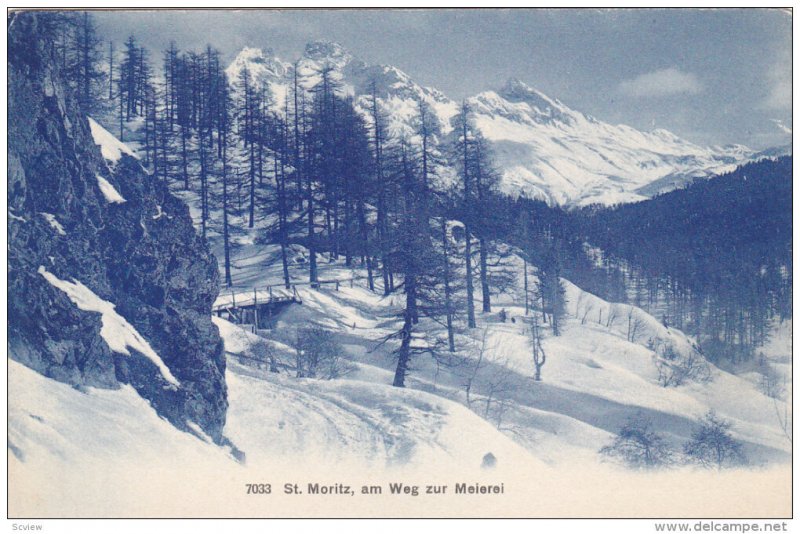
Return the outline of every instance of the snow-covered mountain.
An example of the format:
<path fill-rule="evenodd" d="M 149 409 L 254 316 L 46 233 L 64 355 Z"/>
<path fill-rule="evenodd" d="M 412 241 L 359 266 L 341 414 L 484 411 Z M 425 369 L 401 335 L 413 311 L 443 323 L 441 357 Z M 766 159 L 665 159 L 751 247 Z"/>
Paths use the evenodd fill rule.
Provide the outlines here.
<path fill-rule="evenodd" d="M 326 66 L 332 67 L 331 79 L 340 85 L 340 94 L 355 96 L 357 105 L 366 111 L 368 105 L 366 97 L 374 91 L 390 120 L 389 126 L 392 133 L 411 133 L 411 123 L 417 112 L 417 102 L 422 100 L 433 108 L 444 132 L 451 130 L 450 119 L 458 112 L 458 104 L 448 98 L 440 91 L 418 85 L 404 72 L 392 66 L 384 65 L 369 65 L 353 57 L 341 45 L 325 41 L 315 41 L 306 46 L 303 56 L 294 63 L 284 62 L 270 50 L 264 51 L 253 48 L 244 48 L 226 69 L 227 78 L 235 85 L 240 81 L 243 70 L 247 67 L 252 83 L 258 87 L 266 86 L 271 93 L 276 109 L 281 112 L 290 93 L 296 67 L 299 86 L 308 91 L 321 81 L 320 72 Z"/>
<path fill-rule="evenodd" d="M 517 79 L 510 79 L 500 90 L 483 92 L 467 100 L 472 120 L 493 146 L 497 166 L 502 176 L 501 187 L 509 194 L 541 198 L 553 204 L 569 205 L 606 204 L 635 201 L 678 187 L 693 179 L 729 171 L 755 154 L 741 144 L 709 148 L 696 145 L 660 128 L 647 133 L 625 125 L 612 125 L 572 109 Z M 423 100 L 434 110 L 445 135 L 452 130 L 451 122 L 460 105 L 437 89 L 420 86 L 401 70 L 389 65 L 369 65 L 355 58 L 335 42 L 317 41 L 308 44 L 302 57 L 294 64 L 284 62 L 269 51 L 247 48 L 241 51 L 226 70 L 230 81 L 236 82 L 246 66 L 254 83 L 268 87 L 278 108 L 283 108 L 293 80 L 296 64 L 299 85 L 308 90 L 320 80 L 319 73 L 324 66 L 332 67 L 332 78 L 340 83 L 342 93 L 354 96 L 357 105 L 366 112 L 369 94 L 374 90 L 389 118 L 391 132 L 410 134 L 417 114 L 417 102 Z"/>
<path fill-rule="evenodd" d="M 680 138 L 667 130 L 659 129 L 649 132 L 643 132 L 625 125 L 611 125 L 572 109 L 516 79 L 507 82 L 501 90 L 484 92 L 468 100 L 479 129 L 492 142 L 498 165 L 503 174 L 503 185 L 508 192 L 544 198 L 553 203 L 580 205 L 593 203 L 608 204 L 635 201 L 681 185 L 690 177 L 703 177 L 731 170 L 753 152 L 742 146 L 731 146 L 720 148 L 704 148 Z"/>

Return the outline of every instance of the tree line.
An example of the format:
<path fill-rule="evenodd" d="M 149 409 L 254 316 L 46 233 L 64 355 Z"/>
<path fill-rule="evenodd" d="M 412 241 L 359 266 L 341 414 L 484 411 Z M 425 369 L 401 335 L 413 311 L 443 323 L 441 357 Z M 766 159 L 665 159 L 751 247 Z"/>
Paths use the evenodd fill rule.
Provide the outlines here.
<path fill-rule="evenodd" d="M 587 208 L 576 218 L 575 231 L 604 252 L 602 260 L 609 269 L 623 272 L 628 300 L 657 316 L 667 325 L 679 328 L 697 337 L 707 358 L 713 361 L 737 363 L 752 359 L 767 340 L 772 321 L 791 318 L 792 272 L 792 157 L 749 163 L 723 175 L 695 182 L 682 189 L 663 194 L 646 201 L 609 208 Z"/>

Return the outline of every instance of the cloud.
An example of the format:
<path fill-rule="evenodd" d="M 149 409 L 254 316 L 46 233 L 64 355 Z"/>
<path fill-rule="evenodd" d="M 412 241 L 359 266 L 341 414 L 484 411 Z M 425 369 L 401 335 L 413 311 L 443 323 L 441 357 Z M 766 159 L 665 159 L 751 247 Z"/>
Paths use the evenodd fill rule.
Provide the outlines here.
<path fill-rule="evenodd" d="M 784 124 L 783 121 L 776 119 L 770 119 L 778 128 L 778 129 L 787 134 L 792 135 L 792 128 Z"/>
<path fill-rule="evenodd" d="M 653 97 L 655 98 L 681 94 L 696 94 L 702 92 L 703 86 L 694 74 L 684 72 L 673 67 L 642 74 L 632 79 L 622 81 L 618 88 L 622 94 L 639 98 Z"/>
<path fill-rule="evenodd" d="M 769 91 L 766 97 L 760 102 L 760 108 L 768 110 L 790 110 L 792 105 L 792 81 L 791 77 L 792 69 L 790 56 L 784 53 L 768 68 L 765 77 L 769 87 Z"/>
<path fill-rule="evenodd" d="M 769 94 L 762 104 L 765 109 L 774 110 L 791 109 L 792 97 L 792 84 L 790 79 L 783 79 L 774 81 Z"/>

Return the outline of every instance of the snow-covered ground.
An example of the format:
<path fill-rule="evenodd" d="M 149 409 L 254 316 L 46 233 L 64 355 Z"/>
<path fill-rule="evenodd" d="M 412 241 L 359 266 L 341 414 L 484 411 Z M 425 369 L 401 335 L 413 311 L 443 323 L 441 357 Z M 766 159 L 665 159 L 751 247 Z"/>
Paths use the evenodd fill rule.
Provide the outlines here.
<path fill-rule="evenodd" d="M 511 494 L 494 502 L 474 501 L 474 515 L 653 515 L 660 505 L 662 515 L 757 515 L 768 509 L 782 514 L 788 503 L 790 444 L 779 425 L 774 400 L 760 393 L 757 379 L 714 370 L 711 383 L 665 388 L 658 385 L 649 340 L 668 339 L 684 349 L 692 343 L 679 331 L 667 328 L 641 310 L 625 305 L 608 303 L 567 283 L 568 314 L 561 337 L 553 337 L 546 326 L 544 346 L 549 358 L 539 383 L 533 382 L 527 332 L 517 294 L 499 297 L 493 314 L 479 315 L 479 329 L 456 336 L 459 350 L 448 366 L 418 355 L 404 390 L 391 387 L 394 363 L 389 343 L 378 348 L 379 340 L 397 326 L 400 297 L 367 291 L 364 280 L 316 289 L 296 287 L 302 303 L 288 306 L 277 318 L 276 327 L 257 336 L 244 327 L 214 317 L 228 352 L 229 412 L 224 434 L 246 457 L 241 464 L 230 451 L 173 428 L 128 386 L 115 391 L 88 388 L 82 391 L 51 381 L 16 363 L 9 363 L 9 466 L 12 483 L 11 510 L 39 515 L 218 515 L 280 516 L 291 510 L 298 515 L 387 515 L 386 510 L 419 515 L 464 515 L 464 502 L 448 496 L 431 512 L 430 501 L 387 501 L 390 497 L 363 497 L 344 509 L 334 501 L 294 501 L 280 490 L 284 483 L 339 482 L 355 486 L 403 481 L 424 485 L 503 481 Z M 721 473 L 700 473 L 687 468 L 643 475 L 604 462 L 598 451 L 631 415 L 645 414 L 673 447 L 679 448 L 709 407 L 733 423 L 733 434 L 744 443 L 752 468 Z M 281 363 L 293 364 L 292 329 L 311 321 L 335 332 L 347 373 L 333 381 L 294 377 L 290 369 L 274 374 L 253 361 L 253 345 L 268 339 Z M 234 258 L 236 291 L 278 283 L 280 264 L 268 265 L 275 247 L 253 244 L 239 247 Z M 783 323 L 765 352 L 770 361 L 786 370 L 790 364 L 789 323 Z M 364 275 L 358 270 L 321 260 L 322 280 Z M 273 500 L 258 500 L 244 493 L 244 484 L 260 482 L 277 485 Z M 468 405 L 464 385 L 473 372 L 485 331 L 486 349 Z M 627 313 L 643 323 L 633 343 L 627 340 Z M 554 488 L 533 505 L 522 498 L 543 485 Z M 442 336 L 441 328 L 422 321 L 421 336 Z M 292 280 L 302 281 L 306 271 L 301 263 L 292 267 Z M 492 471 L 480 467 L 489 452 L 498 464 Z M 499 322 L 499 309 L 506 310 L 507 322 Z M 620 488 L 615 494 L 605 491 L 610 483 Z M 619 318 L 607 326 L 612 309 Z"/>
<path fill-rule="evenodd" d="M 451 366 L 437 364 L 431 357 L 420 356 L 414 361 L 409 386 L 465 403 L 463 383 L 474 369 L 477 350 L 485 331 L 488 365 L 481 373 L 501 373 L 510 391 L 504 393 L 512 405 L 499 421 L 491 408 L 488 419 L 543 460 L 555 463 L 571 461 L 575 447 L 599 461 L 596 452 L 628 418 L 640 412 L 652 418 L 655 426 L 678 446 L 690 436 L 696 420 L 711 409 L 733 422 L 737 435 L 746 442 L 754 462 L 787 460 L 790 446 L 774 415 L 774 400 L 760 393 L 757 383 L 711 367 L 711 380 L 706 383 L 687 383 L 678 387 L 662 387 L 659 383 L 654 351 L 647 347 L 668 343 L 681 353 L 692 350 L 693 342 L 678 330 L 666 327 L 640 309 L 628 305 L 607 303 L 567 282 L 568 315 L 562 336 L 554 337 L 545 326 L 544 348 L 548 356 L 541 383 L 534 383 L 528 331 L 523 308 L 512 303 L 513 297 L 503 297 L 494 310 L 505 309 L 508 322 L 500 323 L 495 312 L 480 318 L 477 331 L 457 335 L 458 351 Z M 352 360 L 358 363 L 358 371 L 347 376 L 351 379 L 367 372 L 367 380 L 391 383 L 394 362 L 390 353 L 395 345 L 378 346 L 380 340 L 398 328 L 399 297 L 385 297 L 367 290 L 361 279 L 352 287 L 342 283 L 338 291 L 331 285 L 316 291 L 304 285 L 296 288 L 303 305 L 294 305 L 280 316 L 273 332 L 264 331 L 265 336 L 286 341 L 287 332 L 305 323 L 317 323 L 338 333 Z M 553 426 L 552 419 L 571 419 L 567 425 L 573 429 L 568 436 L 562 435 L 565 447 L 538 447 L 538 440 L 546 434 L 560 434 Z M 443 337 L 442 328 L 426 325 L 420 332 L 421 337 Z M 323 265 L 324 278 L 352 274 L 344 269 Z M 628 341 L 628 311 L 639 325 L 634 341 Z M 596 322 L 602 310 L 617 316 L 613 322 Z M 263 267 L 259 270 L 265 278 L 254 285 L 267 285 L 270 274 Z M 544 429 L 538 428 L 543 413 L 550 415 Z M 583 312 L 587 306 L 593 313 L 590 321 Z M 226 323 L 223 334 L 232 328 Z M 529 422 L 526 414 L 536 414 Z M 289 362 L 293 354 L 285 354 Z"/>
<path fill-rule="evenodd" d="M 543 461 L 556 465 L 572 462 L 576 454 L 598 463 L 597 452 L 630 417 L 641 413 L 653 420 L 654 427 L 678 448 L 688 439 L 698 420 L 710 409 L 733 422 L 733 431 L 744 443 L 753 463 L 786 461 L 792 447 L 776 414 L 776 399 L 765 396 L 756 376 L 737 376 L 711 366 L 710 381 L 702 383 L 689 382 L 674 388 L 659 385 L 656 352 L 668 346 L 684 356 L 694 351 L 694 341 L 676 329 L 667 327 L 645 311 L 626 304 L 608 303 L 566 281 L 567 316 L 562 335 L 555 338 L 545 324 L 543 345 L 548 357 L 540 382 L 534 383 L 527 322 L 522 307 L 521 283 L 515 292 L 495 297 L 494 314 L 479 317 L 479 328 L 469 333 L 462 326 L 456 340 L 459 349 L 448 366 L 421 355 L 413 362 L 408 386 L 466 405 L 464 382 L 474 373 L 476 352 L 483 342 L 487 349 L 480 373 L 492 376 L 478 377 L 470 403 L 473 411 Z M 307 285 L 307 251 L 301 246 L 290 246 L 290 278 L 302 305 L 292 305 L 280 315 L 273 331 L 262 334 L 282 344 L 285 359 L 291 364 L 291 350 L 284 345 L 294 328 L 312 321 L 336 332 L 347 352 L 343 356 L 357 365 L 346 379 L 392 384 L 394 342 L 381 345 L 379 341 L 398 329 L 401 295 L 382 296 L 380 276 L 376 276 L 376 292 L 367 291 L 365 270 L 357 264 L 349 268 L 325 254 L 318 255 L 319 280 L 342 280 L 338 288 L 331 284 L 314 291 Z M 284 293 L 278 246 L 258 242 L 270 220 L 258 210 L 254 229 L 239 230 L 232 237 L 232 289 L 223 289 L 217 303 L 252 300 L 255 287 L 260 300 L 269 294 L 267 286 Z M 766 360 L 786 376 L 791 377 L 791 321 L 777 328 L 769 346 L 764 348 Z M 218 319 L 230 353 L 247 352 L 232 326 Z M 213 221 L 221 218 L 214 211 L 207 235 L 217 258 L 223 258 L 220 236 Z M 437 323 L 423 321 L 417 336 L 443 339 L 444 331 Z M 177 191 L 189 205 L 192 216 L 199 219 L 198 200 L 193 192 Z M 567 112 L 563 105 L 549 100 L 540 105 L 556 111 Z M 510 393 L 489 395 L 480 389 L 509 389 Z M 499 323 L 497 311 L 505 309 L 508 322 Z M 530 88 L 522 85 L 519 90 L 530 100 Z"/>
<path fill-rule="evenodd" d="M 295 287 L 302 304 L 290 304 L 277 314 L 275 327 L 255 335 L 247 328 L 214 317 L 228 352 L 229 411 L 224 433 L 237 449 L 210 444 L 202 435 L 181 432 L 162 419 L 128 385 L 117 390 L 75 389 L 44 377 L 13 361 L 9 362 L 9 442 L 10 509 L 14 514 L 43 516 L 232 515 L 416 515 L 616 516 L 769 516 L 789 513 L 791 444 L 780 417 L 792 385 L 778 399 L 765 395 L 756 376 L 737 376 L 711 367 L 711 381 L 664 388 L 659 384 L 653 348 L 669 345 L 682 354 L 692 351 L 693 341 L 636 307 L 606 302 L 565 281 L 568 308 L 561 337 L 542 326 L 547 361 L 540 382 L 534 381 L 527 322 L 519 292 L 495 297 L 493 313 L 478 315 L 479 328 L 456 334 L 458 351 L 436 360 L 424 354 L 414 357 L 405 390 L 392 387 L 395 341 L 380 342 L 398 327 L 401 296 L 368 291 L 361 268 L 349 268 L 320 255 L 320 280 L 356 280 L 314 289 L 302 284 Z M 631 416 L 644 415 L 677 451 L 709 408 L 732 423 L 732 434 L 742 442 L 750 463 L 749 469 L 706 474 L 685 467 L 658 473 L 631 473 L 605 462 L 598 452 Z M 338 482 L 361 485 L 395 482 L 425 484 L 504 483 L 506 497 L 493 501 L 447 495 L 438 507 L 388 496 L 359 498 L 354 506 L 342 507 L 341 497 L 295 503 L 283 491 L 283 483 Z M 254 230 L 237 233 L 232 265 L 235 293 L 252 294 L 253 289 L 282 283 L 276 247 L 257 243 L 264 220 Z M 331 380 L 295 377 L 293 371 L 295 329 L 312 322 L 332 331 L 341 349 L 343 375 Z M 105 341 L 146 353 L 146 343 L 108 303 L 94 301 L 77 282 L 47 278 L 85 309 L 100 312 L 113 330 Z M 763 358 L 787 377 L 791 369 L 791 321 L 777 325 Z M 254 360 L 263 341 L 271 344 L 281 372 L 273 373 Z M 305 250 L 292 248 L 291 277 L 294 282 L 306 280 Z M 416 336 L 428 342 L 444 336 L 441 325 L 422 319 Z M 272 497 L 247 495 L 247 483 L 274 484 Z M 488 453 L 497 461 L 494 469 L 482 469 Z M 211 230 L 212 248 L 219 249 L 219 237 Z M 224 290 L 219 302 L 233 298 Z M 192 205 L 192 193 L 182 194 Z"/>
<path fill-rule="evenodd" d="M 747 515 L 788 509 L 789 444 L 772 418 L 772 404 L 748 381 L 716 370 L 711 384 L 664 389 L 655 383 L 651 355 L 646 348 L 603 326 L 569 316 L 563 336 L 544 340 L 548 358 L 541 383 L 533 383 L 520 308 L 503 304 L 510 318 L 505 324 L 490 316 L 482 316 L 482 329 L 475 340 L 460 334 L 458 344 L 466 347 L 457 366 L 438 368 L 428 357 L 417 357 L 406 390 L 391 387 L 393 361 L 387 349 L 375 349 L 376 340 L 393 327 L 394 298 L 380 296 L 361 287 L 342 286 L 339 290 L 299 288 L 303 303 L 283 311 L 274 330 L 262 334 L 282 341 L 273 343 L 279 360 L 291 364 L 290 329 L 311 320 L 336 332 L 349 372 L 334 380 L 295 378 L 291 372 L 272 373 L 252 361 L 253 345 L 264 340 L 246 329 L 215 317 L 228 353 L 229 408 L 225 434 L 247 457 L 242 464 L 227 448 L 219 448 L 162 420 L 129 386 L 113 391 L 90 388 L 79 390 L 49 380 L 13 361 L 9 363 L 9 466 L 12 483 L 11 511 L 36 510 L 36 515 L 285 515 L 286 508 L 300 515 L 329 515 L 413 513 L 431 515 L 465 514 L 464 502 L 448 495 L 439 509 L 408 499 L 398 504 L 383 497 L 360 497 L 344 509 L 333 500 L 295 502 L 281 491 L 284 483 L 339 482 L 356 487 L 402 481 L 419 484 L 504 483 L 509 496 L 492 502 L 474 500 L 474 515 L 635 515 L 637 510 L 659 510 L 670 515 Z M 693 429 L 693 420 L 711 406 L 731 421 L 753 464 L 751 470 L 710 473 L 683 469 L 643 475 L 603 463 L 597 452 L 631 414 L 645 413 L 672 443 L 679 444 Z M 487 365 L 474 385 L 471 410 L 465 403 L 464 377 L 471 375 L 485 328 Z M 506 406 L 500 420 L 497 410 L 485 411 L 485 401 L 496 376 L 515 386 L 514 391 L 496 391 L 494 403 Z M 246 495 L 245 484 L 261 482 L 274 484 L 276 495 L 269 501 Z M 531 504 L 524 497 L 543 483 L 554 489 Z M 487 452 L 497 458 L 495 469 L 480 469 Z M 612 482 L 619 490 L 602 492 Z"/>

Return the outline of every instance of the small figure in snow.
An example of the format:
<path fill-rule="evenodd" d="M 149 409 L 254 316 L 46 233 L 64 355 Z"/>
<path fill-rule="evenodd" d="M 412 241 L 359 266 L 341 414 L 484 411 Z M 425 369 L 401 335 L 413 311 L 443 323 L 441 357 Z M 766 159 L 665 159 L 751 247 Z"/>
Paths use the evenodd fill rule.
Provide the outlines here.
<path fill-rule="evenodd" d="M 492 469 L 496 466 L 497 460 L 495 456 L 490 452 L 485 454 L 482 460 L 481 468 L 485 469 Z"/>

